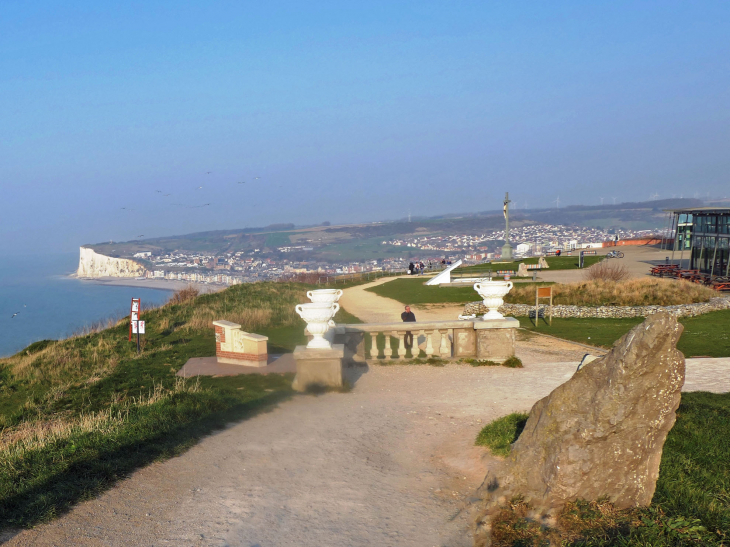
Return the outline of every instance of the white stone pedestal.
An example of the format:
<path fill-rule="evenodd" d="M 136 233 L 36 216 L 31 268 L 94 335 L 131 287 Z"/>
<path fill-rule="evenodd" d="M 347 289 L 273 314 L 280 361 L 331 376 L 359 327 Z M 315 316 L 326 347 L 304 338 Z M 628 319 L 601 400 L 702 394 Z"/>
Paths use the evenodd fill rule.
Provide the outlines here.
<path fill-rule="evenodd" d="M 297 372 L 292 387 L 297 391 L 305 391 L 310 388 L 323 387 L 332 387 L 339 388 L 344 387 L 342 365 L 344 354 L 344 344 L 333 344 L 332 348 L 322 349 L 303 346 L 297 346 L 293 354 L 295 359 Z"/>
<path fill-rule="evenodd" d="M 516 318 L 507 317 L 500 319 L 483 320 L 474 319 L 474 328 L 476 332 L 476 349 L 477 359 L 484 360 L 490 360 L 497 363 L 501 363 L 514 356 L 515 352 L 516 329 L 519 328 L 519 322 Z"/>

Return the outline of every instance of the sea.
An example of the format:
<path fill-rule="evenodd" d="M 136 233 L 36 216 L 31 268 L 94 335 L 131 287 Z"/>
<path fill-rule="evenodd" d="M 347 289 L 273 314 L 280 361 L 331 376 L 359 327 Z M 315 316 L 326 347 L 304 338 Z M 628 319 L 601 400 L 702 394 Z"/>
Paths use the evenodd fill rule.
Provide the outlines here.
<path fill-rule="evenodd" d="M 70 276 L 78 267 L 78 252 L 73 253 L 38 255 L 4 256 L 0 264 L 0 358 L 12 355 L 36 341 L 47 339 L 61 339 L 83 331 L 109 318 L 120 318 L 129 314 L 131 298 L 141 298 L 143 308 L 162 304 L 168 300 L 173 292 L 169 290 L 105 285 L 77 279 Z"/>

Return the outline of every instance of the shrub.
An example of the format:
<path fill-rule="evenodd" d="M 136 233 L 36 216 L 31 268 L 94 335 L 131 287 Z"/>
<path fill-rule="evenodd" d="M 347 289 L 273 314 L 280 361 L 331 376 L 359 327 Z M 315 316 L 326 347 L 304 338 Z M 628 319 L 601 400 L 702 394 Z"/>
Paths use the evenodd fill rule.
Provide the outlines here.
<path fill-rule="evenodd" d="M 648 277 L 618 282 L 614 281 L 595 280 L 553 285 L 553 303 L 557 305 L 569 305 L 592 306 L 608 305 L 625 306 L 656 305 L 663 306 L 707 302 L 718 294 L 710 288 L 683 280 L 660 279 Z M 535 285 L 517 284 L 505 298 L 505 302 L 535 305 Z"/>
<path fill-rule="evenodd" d="M 502 366 L 509 368 L 523 368 L 523 364 L 521 360 L 517 357 L 513 356 L 508 359 L 502 363 Z"/>
<path fill-rule="evenodd" d="M 175 292 L 171 297 L 168 302 L 173 305 L 182 303 L 192 299 L 199 295 L 199 290 L 193 286 L 189 286 Z"/>
<path fill-rule="evenodd" d="M 591 280 L 612 281 L 616 282 L 625 280 L 629 277 L 629 273 L 626 267 L 622 264 L 618 262 L 613 262 L 608 260 L 604 260 L 587 269 L 583 275 L 586 280 Z"/>
<path fill-rule="evenodd" d="M 496 362 L 491 360 L 482 360 L 470 358 L 461 359 L 459 363 L 469 364 L 474 367 L 487 366 L 487 367 L 502 366 L 509 368 L 524 368 L 521 360 L 515 356 L 514 356 L 501 363 Z"/>

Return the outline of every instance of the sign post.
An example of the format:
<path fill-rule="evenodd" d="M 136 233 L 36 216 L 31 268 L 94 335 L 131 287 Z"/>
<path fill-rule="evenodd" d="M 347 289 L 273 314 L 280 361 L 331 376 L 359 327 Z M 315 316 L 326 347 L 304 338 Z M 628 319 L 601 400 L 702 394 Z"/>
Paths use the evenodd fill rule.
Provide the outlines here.
<path fill-rule="evenodd" d="M 140 331 L 144 334 L 144 321 L 140 321 L 139 318 L 141 311 L 141 300 L 138 298 L 133 298 L 131 303 L 130 320 L 129 340 L 132 341 L 132 334 L 137 334 L 137 353 L 140 354 Z"/>

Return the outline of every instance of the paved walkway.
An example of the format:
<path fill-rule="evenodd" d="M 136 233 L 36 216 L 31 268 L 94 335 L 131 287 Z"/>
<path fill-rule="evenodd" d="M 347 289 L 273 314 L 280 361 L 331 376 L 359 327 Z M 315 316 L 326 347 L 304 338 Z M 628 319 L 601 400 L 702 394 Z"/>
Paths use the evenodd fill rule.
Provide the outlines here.
<path fill-rule="evenodd" d="M 614 248 L 598 249 L 598 254 L 603 255 L 612 250 L 619 250 L 625 254 L 624 259 L 608 259 L 624 266 L 628 270 L 630 278 L 640 278 L 649 275 L 651 266 L 664 262 L 666 257 L 671 255 L 671 251 L 667 251 L 658 249 L 654 246 L 621 246 Z M 584 270 L 540 270 L 538 280 L 562 283 L 576 282 L 583 280 Z M 678 254 L 674 259 L 678 259 Z"/>
<path fill-rule="evenodd" d="M 230 425 L 227 429 L 207 437 L 179 457 L 141 469 L 98 498 L 82 503 L 56 521 L 6 537 L 8 547 L 76 545 L 85 547 L 142 545 L 266 547 L 392 546 L 396 547 L 471 546 L 470 515 L 474 494 L 488 470 L 500 464 L 488 451 L 472 444 L 482 425 L 511 412 L 529 410 L 533 404 L 571 376 L 586 348 L 566 341 L 520 332 L 516 351 L 526 368 L 514 369 L 449 364 L 445 367 L 415 366 L 374 366 L 347 369 L 353 388 L 350 393 L 329 393 L 319 396 L 297 395 L 268 412 Z M 688 359 L 686 390 L 730 391 L 730 359 Z M 364 292 L 347 289 L 343 306 L 365 321 L 377 320 L 388 300 Z"/>
<path fill-rule="evenodd" d="M 421 276 L 384 277 L 373 282 L 352 287 L 344 290 L 339 302 L 344 309 L 366 323 L 384 323 L 400 321 L 400 316 L 404 309 L 404 304 L 392 299 L 380 296 L 365 289 L 402 278 L 407 279 L 413 283 L 423 283 L 429 279 Z M 411 309 L 414 313 L 418 321 L 453 320 L 458 319 L 459 314 L 463 313 L 464 305 L 443 304 L 432 305 L 411 305 Z M 479 296 L 475 294 L 475 299 Z"/>
<path fill-rule="evenodd" d="M 469 509 L 473 495 L 490 466 L 499 465 L 486 450 L 473 445 L 476 434 L 487 422 L 513 411 L 528 411 L 533 403 L 569 378 L 585 348 L 541 337 L 528 337 L 518 342 L 518 353 L 526 368 L 452 366 L 395 366 L 349 369 L 355 388 L 349 393 L 330 393 L 319 396 L 298 395 L 269 412 L 238 423 L 208 437 L 179 457 L 141 469 L 98 498 L 79 504 L 64 517 L 9 538 L 6 546 L 119 546 L 140 545 L 273 547 L 330 546 L 471 546 Z M 722 392 L 730 390 L 730 360 L 687 360 L 687 388 Z"/>

